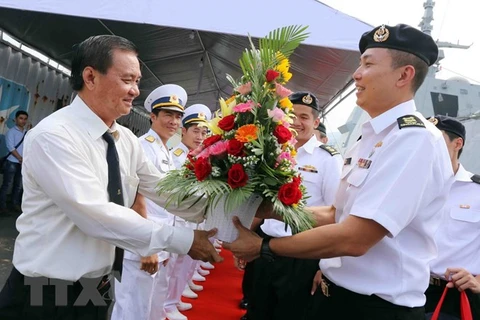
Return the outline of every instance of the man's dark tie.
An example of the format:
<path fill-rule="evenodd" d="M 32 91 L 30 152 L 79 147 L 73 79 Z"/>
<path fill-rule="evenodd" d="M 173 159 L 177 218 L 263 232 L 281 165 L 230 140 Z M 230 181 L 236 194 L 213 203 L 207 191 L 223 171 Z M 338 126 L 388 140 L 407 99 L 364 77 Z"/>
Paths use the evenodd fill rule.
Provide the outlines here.
<path fill-rule="evenodd" d="M 124 204 L 122 188 L 120 171 L 119 160 L 118 154 L 115 145 L 115 141 L 111 133 L 110 134 L 108 131 L 103 134 L 104 139 L 108 144 L 106 157 L 108 166 L 108 186 L 107 188 L 109 196 L 110 201 L 123 206 Z M 124 250 L 122 248 L 116 247 L 115 250 L 115 258 L 113 266 L 113 271 L 118 271 L 121 276 L 122 271 Z"/>

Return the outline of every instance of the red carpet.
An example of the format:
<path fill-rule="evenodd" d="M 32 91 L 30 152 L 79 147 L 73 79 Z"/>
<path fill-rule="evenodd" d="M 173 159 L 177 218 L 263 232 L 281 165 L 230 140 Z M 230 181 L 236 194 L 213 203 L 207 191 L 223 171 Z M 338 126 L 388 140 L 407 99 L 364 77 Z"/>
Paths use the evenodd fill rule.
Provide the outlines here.
<path fill-rule="evenodd" d="M 233 262 L 233 257 L 230 251 L 223 249 L 220 254 L 225 260 L 221 263 L 215 264 L 215 269 L 211 270 L 205 282 L 196 282 L 204 287 L 203 291 L 198 292 L 199 297 L 195 299 L 182 298 L 182 301 L 192 303 L 193 309 L 182 312 L 190 320 L 238 320 L 246 312 L 237 306 L 242 298 L 241 284 L 243 272 L 236 269 Z"/>

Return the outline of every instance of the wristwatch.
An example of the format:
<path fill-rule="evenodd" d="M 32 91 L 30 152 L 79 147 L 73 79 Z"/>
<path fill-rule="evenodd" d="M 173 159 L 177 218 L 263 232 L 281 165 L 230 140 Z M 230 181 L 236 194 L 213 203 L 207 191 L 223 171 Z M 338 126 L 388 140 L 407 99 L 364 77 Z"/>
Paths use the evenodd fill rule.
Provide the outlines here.
<path fill-rule="evenodd" d="M 271 239 L 270 237 L 266 237 L 268 238 L 263 238 L 260 251 L 260 257 L 267 260 L 267 261 L 272 262 L 275 260 L 275 256 L 276 256 L 271 250 L 269 244 L 269 243 Z"/>

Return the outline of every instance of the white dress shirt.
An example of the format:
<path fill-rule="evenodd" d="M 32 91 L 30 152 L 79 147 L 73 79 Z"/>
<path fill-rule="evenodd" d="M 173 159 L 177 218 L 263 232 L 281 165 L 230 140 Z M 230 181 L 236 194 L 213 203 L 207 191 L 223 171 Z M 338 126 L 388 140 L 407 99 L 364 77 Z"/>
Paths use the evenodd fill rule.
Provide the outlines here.
<path fill-rule="evenodd" d="M 181 142 L 178 145 L 172 149 L 173 160 L 174 164 L 177 169 L 181 168 L 185 161 L 188 153 L 189 153 L 189 150 L 187 146 Z"/>
<path fill-rule="evenodd" d="M 144 256 L 164 250 L 184 254 L 188 252 L 193 241 L 193 231 L 155 223 L 145 219 L 129 208 L 133 203 L 137 191 L 162 206 L 166 200 L 156 194 L 155 188 L 162 175 L 146 157 L 136 136 L 126 128 L 114 123 L 111 129 L 120 133 L 116 142 L 123 185 L 124 207 L 111 202 L 107 191 L 108 177 L 108 166 L 106 160 L 107 145 L 101 136 L 110 128 L 77 96 L 71 105 L 56 112 L 43 120 L 27 134 L 25 141 L 24 158 L 22 171 L 24 188 L 23 211 L 16 224 L 19 234 L 15 243 L 13 264 L 22 274 L 34 277 L 40 276 L 75 281 L 82 277 L 92 278 L 104 275 L 111 271 L 114 258 L 114 245 Z M 195 214 L 204 214 L 204 204 L 187 210 L 195 199 L 178 208 L 171 207 L 172 213 L 179 214 L 183 211 L 199 211 Z"/>
<path fill-rule="evenodd" d="M 298 148 L 296 158 L 297 164 L 295 168 L 301 175 L 303 179 L 302 183 L 306 187 L 308 195 L 307 206 L 324 206 L 333 204 L 340 180 L 341 168 L 343 163 L 341 155 L 339 154 L 333 156 L 325 150 L 319 147 L 323 144 L 318 141 L 314 134 L 302 147 Z M 289 226 L 285 231 L 285 223 L 274 219 L 266 219 L 261 226 L 262 231 L 268 235 L 274 237 L 283 237 L 293 235 Z"/>
<path fill-rule="evenodd" d="M 343 221 L 350 215 L 373 220 L 384 227 L 390 233 L 376 244 L 365 254 L 359 257 L 340 257 L 340 263 L 335 259 L 325 259 L 319 262 L 324 275 L 336 284 L 354 292 L 365 295 L 375 295 L 394 304 L 409 307 L 423 306 L 425 302 L 424 294 L 429 282 L 429 263 L 437 254 L 434 238 L 434 234 L 442 219 L 444 205 L 453 179 L 453 172 L 445 142 L 441 132 L 416 111 L 414 101 L 410 100 L 395 107 L 363 124 L 362 129 L 362 137 L 346 154 L 342 177 L 335 201 L 337 223 Z M 416 115 L 426 127 L 406 127 L 399 129 L 397 118 L 406 115 Z"/>
<path fill-rule="evenodd" d="M 438 257 L 431 262 L 431 272 L 436 275 L 444 279 L 444 274 L 447 268 L 456 267 L 460 267 L 465 269 L 474 275 L 480 274 L 480 196 L 480 185 L 470 180 L 473 174 L 460 165 L 455 177 L 455 181 L 450 191 L 446 206 L 447 212 L 435 236 L 438 249 Z"/>

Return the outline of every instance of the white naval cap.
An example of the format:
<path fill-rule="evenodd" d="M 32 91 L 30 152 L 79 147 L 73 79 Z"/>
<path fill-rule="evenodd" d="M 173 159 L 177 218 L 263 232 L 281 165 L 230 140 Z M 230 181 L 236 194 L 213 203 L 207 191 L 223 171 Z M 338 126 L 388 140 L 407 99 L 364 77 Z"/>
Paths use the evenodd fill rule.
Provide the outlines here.
<path fill-rule="evenodd" d="M 188 96 L 185 90 L 181 86 L 174 84 L 166 84 L 157 88 L 150 93 L 146 99 L 144 103 L 145 109 L 150 112 L 155 109 L 160 108 L 163 110 L 169 110 L 184 113 L 184 108 L 186 104 Z"/>
<path fill-rule="evenodd" d="M 195 123 L 205 123 L 209 120 L 211 119 L 212 113 L 211 115 L 211 111 L 206 105 L 200 104 L 195 104 L 186 108 L 182 119 L 182 125 L 183 127 L 188 124 Z"/>

